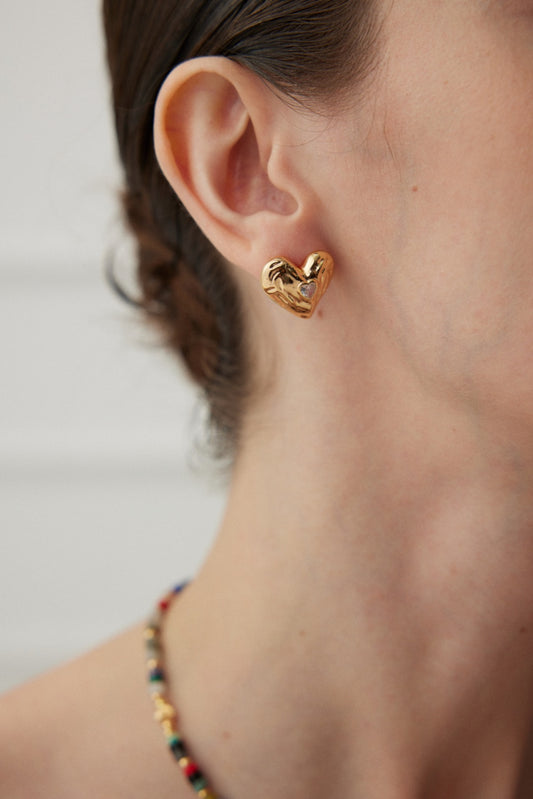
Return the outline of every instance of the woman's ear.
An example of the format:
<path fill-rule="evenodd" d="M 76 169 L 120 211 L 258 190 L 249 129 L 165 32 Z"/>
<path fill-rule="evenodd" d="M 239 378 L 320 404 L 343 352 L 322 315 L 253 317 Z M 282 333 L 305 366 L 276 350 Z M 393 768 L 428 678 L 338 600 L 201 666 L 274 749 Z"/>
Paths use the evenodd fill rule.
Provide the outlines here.
<path fill-rule="evenodd" d="M 298 172 L 288 160 L 286 153 L 290 127 L 289 118 L 292 112 L 270 87 L 254 74 L 228 59 L 219 57 L 205 57 L 184 62 L 170 73 L 161 88 L 155 110 L 154 135 L 156 154 L 162 171 L 178 196 L 205 234 L 226 259 L 255 273 L 261 264 L 278 254 L 300 258 L 300 252 L 313 247 L 304 230 L 305 192 L 298 180 Z"/>

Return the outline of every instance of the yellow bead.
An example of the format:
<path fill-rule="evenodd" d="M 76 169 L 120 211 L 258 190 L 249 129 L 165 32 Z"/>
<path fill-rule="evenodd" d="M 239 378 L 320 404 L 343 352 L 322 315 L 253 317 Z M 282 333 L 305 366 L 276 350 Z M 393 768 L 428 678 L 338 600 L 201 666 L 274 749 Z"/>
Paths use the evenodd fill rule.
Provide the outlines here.
<path fill-rule="evenodd" d="M 158 705 L 154 715 L 155 720 L 161 723 L 172 719 L 176 718 L 176 712 L 174 708 L 169 704 L 165 703 L 158 704 Z"/>
<path fill-rule="evenodd" d="M 179 762 L 179 766 L 183 769 L 187 768 L 190 764 L 192 762 L 190 758 L 188 757 L 183 757 L 177 762 Z"/>
<path fill-rule="evenodd" d="M 167 738 L 174 734 L 175 734 L 176 731 L 175 726 L 172 721 L 168 720 L 163 720 L 162 725 L 163 732 L 164 734 Z"/>
<path fill-rule="evenodd" d="M 198 796 L 202 799 L 217 799 L 216 795 L 209 789 L 202 789 L 198 792 Z"/>
<path fill-rule="evenodd" d="M 155 658 L 151 658 L 146 660 L 146 666 L 147 670 L 152 671 L 152 670 L 162 668 L 162 663 L 156 659 Z"/>
<path fill-rule="evenodd" d="M 150 627 L 146 627 L 143 633 L 143 636 L 146 641 L 151 641 L 158 637 L 159 633 L 160 632 L 153 627 L 148 626 Z"/>

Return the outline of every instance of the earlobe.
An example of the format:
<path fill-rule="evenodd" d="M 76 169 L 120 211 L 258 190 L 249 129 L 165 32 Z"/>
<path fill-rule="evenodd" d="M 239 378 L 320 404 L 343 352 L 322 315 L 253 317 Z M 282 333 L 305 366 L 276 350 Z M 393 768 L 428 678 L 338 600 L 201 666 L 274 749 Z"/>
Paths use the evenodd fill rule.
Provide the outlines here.
<path fill-rule="evenodd" d="M 223 58 L 199 58 L 182 64 L 174 69 L 165 80 L 157 100 L 154 123 L 154 138 L 157 158 L 164 174 L 182 202 L 214 245 L 229 261 L 253 270 L 255 259 L 259 263 L 271 246 L 264 238 L 286 238 L 291 218 L 298 215 L 299 207 L 297 194 L 290 185 L 279 186 L 271 175 L 271 165 L 276 135 L 274 106 L 282 103 L 261 80 L 233 62 Z"/>

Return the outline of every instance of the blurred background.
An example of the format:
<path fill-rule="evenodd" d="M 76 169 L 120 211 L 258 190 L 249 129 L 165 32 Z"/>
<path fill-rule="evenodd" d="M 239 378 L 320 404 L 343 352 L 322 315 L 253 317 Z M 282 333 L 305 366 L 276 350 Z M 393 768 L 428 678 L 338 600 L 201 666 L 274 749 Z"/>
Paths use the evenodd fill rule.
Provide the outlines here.
<path fill-rule="evenodd" d="M 119 274 L 128 275 L 129 252 L 115 197 L 120 184 L 110 115 L 98 1 L 51 0 L 30 5 L 3 2 L 0 35 L 1 93 L 0 300 L 0 690 L 4 690 L 87 649 L 144 617 L 160 594 L 172 583 L 194 573 L 209 547 L 222 510 L 224 495 L 221 478 L 195 455 L 195 440 L 201 433 L 201 409 L 197 395 L 174 360 L 157 347 L 153 335 L 109 289 L 104 278 L 105 255 L 118 246 Z"/>

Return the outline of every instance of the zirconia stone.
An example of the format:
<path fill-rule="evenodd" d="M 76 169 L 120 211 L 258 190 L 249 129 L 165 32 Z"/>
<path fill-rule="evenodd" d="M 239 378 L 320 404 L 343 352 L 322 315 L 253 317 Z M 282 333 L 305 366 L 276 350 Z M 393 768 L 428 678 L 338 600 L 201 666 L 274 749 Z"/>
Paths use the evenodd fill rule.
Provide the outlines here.
<path fill-rule="evenodd" d="M 301 295 L 307 299 L 312 299 L 316 293 L 317 287 L 316 283 L 311 282 L 300 285 L 300 291 Z"/>

